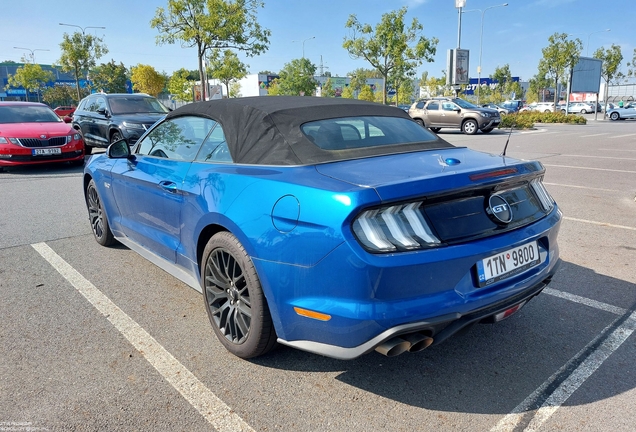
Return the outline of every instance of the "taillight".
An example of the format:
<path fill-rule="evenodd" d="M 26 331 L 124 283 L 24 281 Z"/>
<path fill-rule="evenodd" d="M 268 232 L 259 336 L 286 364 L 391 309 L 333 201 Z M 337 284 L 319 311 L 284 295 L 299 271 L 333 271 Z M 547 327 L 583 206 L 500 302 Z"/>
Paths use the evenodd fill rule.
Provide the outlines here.
<path fill-rule="evenodd" d="M 421 202 L 395 205 L 364 211 L 353 222 L 353 231 L 359 242 L 370 252 L 386 252 L 414 250 L 438 246 L 441 242 L 433 233 L 420 210 Z"/>
<path fill-rule="evenodd" d="M 530 184 L 537 197 L 539 200 L 544 211 L 549 212 L 551 211 L 554 205 L 554 201 L 545 188 L 540 178 L 536 178 L 530 182 Z"/>

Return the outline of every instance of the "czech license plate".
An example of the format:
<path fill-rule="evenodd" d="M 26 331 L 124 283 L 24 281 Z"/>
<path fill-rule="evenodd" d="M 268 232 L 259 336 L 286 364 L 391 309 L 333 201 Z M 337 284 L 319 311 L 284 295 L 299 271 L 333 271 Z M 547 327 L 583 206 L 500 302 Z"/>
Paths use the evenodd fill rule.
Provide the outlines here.
<path fill-rule="evenodd" d="M 523 245 L 486 258 L 477 262 L 477 269 L 479 286 L 482 287 L 520 273 L 539 264 L 540 260 L 539 248 L 536 241 Z"/>
<path fill-rule="evenodd" d="M 61 154 L 61 149 L 59 148 L 43 148 L 41 149 L 32 149 L 32 154 L 33 156 L 38 155 L 46 155 Z"/>

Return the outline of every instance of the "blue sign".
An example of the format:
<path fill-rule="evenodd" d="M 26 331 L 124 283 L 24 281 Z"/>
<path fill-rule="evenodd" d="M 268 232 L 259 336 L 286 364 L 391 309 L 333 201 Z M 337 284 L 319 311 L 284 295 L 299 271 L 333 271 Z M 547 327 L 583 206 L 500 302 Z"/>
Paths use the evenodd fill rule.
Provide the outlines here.
<path fill-rule="evenodd" d="M 466 87 L 462 94 L 471 95 L 475 94 L 476 89 L 478 85 L 479 79 L 477 78 L 470 78 L 469 83 Z M 481 87 L 488 87 L 494 90 L 498 85 L 498 81 L 487 77 L 483 77 L 480 81 Z M 521 78 L 517 77 L 512 77 L 512 82 L 519 82 Z"/>

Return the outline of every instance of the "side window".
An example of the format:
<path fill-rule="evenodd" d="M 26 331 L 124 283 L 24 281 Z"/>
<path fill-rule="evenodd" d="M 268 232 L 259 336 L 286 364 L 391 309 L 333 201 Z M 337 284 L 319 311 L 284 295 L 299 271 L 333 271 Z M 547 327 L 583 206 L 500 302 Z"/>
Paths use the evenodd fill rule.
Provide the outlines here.
<path fill-rule="evenodd" d="M 212 120 L 204 118 L 191 116 L 186 116 L 170 119 L 160 124 L 144 137 L 139 146 L 137 154 L 145 155 L 181 161 L 193 161 L 205 138 L 216 123 Z"/>
<path fill-rule="evenodd" d="M 107 108 L 106 103 L 106 101 L 104 97 L 97 97 L 95 100 L 96 108 L 92 111 L 96 111 L 100 109 L 105 109 Z"/>
<path fill-rule="evenodd" d="M 450 102 L 444 102 L 442 106 L 444 111 L 452 111 L 456 108 L 455 104 L 454 104 Z"/>
<path fill-rule="evenodd" d="M 95 112 L 97 108 L 96 98 L 91 98 L 86 101 L 86 108 L 85 106 L 86 111 L 93 112 Z"/>
<path fill-rule="evenodd" d="M 424 103 L 422 100 L 420 103 L 419 101 L 416 105 L 417 110 L 418 109 L 422 109 L 424 107 Z"/>
<path fill-rule="evenodd" d="M 428 104 L 427 109 L 428 110 L 438 110 L 439 108 L 439 104 L 436 102 L 432 102 Z"/>
<path fill-rule="evenodd" d="M 221 124 L 215 123 L 215 127 L 204 142 L 196 158 L 197 161 L 206 162 L 210 162 L 231 163 L 233 162 L 224 134 Z"/>

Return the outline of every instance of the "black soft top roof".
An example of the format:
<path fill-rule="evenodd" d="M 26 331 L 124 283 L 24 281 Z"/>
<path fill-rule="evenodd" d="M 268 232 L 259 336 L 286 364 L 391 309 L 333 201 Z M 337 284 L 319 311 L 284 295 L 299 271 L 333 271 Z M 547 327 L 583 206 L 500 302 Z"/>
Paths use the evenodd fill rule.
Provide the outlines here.
<path fill-rule="evenodd" d="M 452 147 L 452 145 L 438 138 L 427 142 L 338 150 L 328 150 L 322 149 L 309 140 L 301 130 L 303 124 L 312 121 L 343 117 L 368 116 L 386 116 L 410 119 L 409 115 L 401 109 L 369 102 L 349 99 L 289 96 L 263 96 L 215 100 L 195 103 L 183 106 L 169 113 L 166 119 L 188 115 L 203 116 L 219 122 L 223 129 L 230 153 L 235 163 L 278 165 L 302 165 L 336 161 L 371 156 Z"/>

